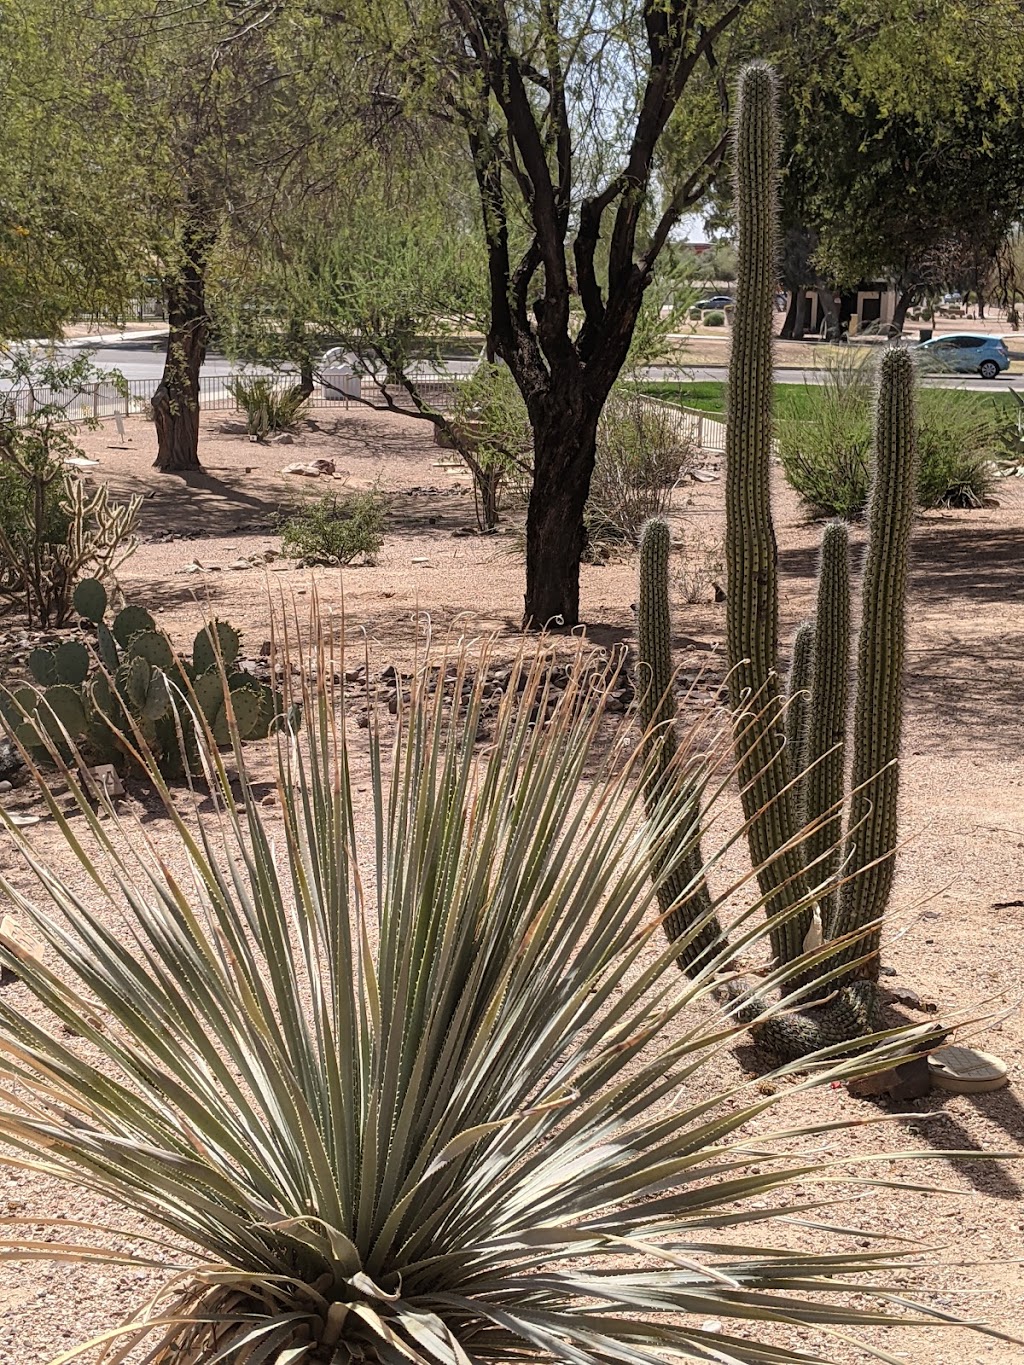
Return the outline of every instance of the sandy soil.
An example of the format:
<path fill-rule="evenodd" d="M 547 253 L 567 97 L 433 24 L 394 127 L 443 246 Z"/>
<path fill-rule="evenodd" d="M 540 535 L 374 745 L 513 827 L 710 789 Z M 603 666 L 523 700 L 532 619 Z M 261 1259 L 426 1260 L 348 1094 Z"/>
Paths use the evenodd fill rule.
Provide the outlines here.
<path fill-rule="evenodd" d="M 498 634 L 498 650 L 516 650 L 524 571 L 513 528 L 489 538 L 476 535 L 468 478 L 449 471 L 415 419 L 353 411 L 314 413 L 314 425 L 289 445 L 254 446 L 216 414 L 203 416 L 203 473 L 182 477 L 153 473 L 154 429 L 140 418 L 126 423 L 130 441 L 122 448 L 112 428 L 82 434 L 81 441 L 115 491 L 142 493 L 141 548 L 120 574 L 125 597 L 149 607 L 176 640 L 185 645 L 208 610 L 242 628 L 247 652 L 256 653 L 268 630 L 268 593 L 302 603 L 315 588 L 327 608 L 343 608 L 352 641 L 367 633 L 381 662 L 408 660 L 425 612 L 437 633 Z M 951 1012 L 1014 1003 L 1020 994 L 1024 941 L 1024 581 L 1024 486 L 1011 480 L 999 488 L 999 505 L 970 513 L 922 515 L 915 532 L 911 643 L 902 798 L 905 837 L 886 959 L 896 973 L 886 984 L 909 987 Z M 828 1149 L 836 1157 L 903 1149 L 924 1151 L 926 1160 L 911 1169 L 883 1163 L 879 1179 L 912 1178 L 944 1188 L 937 1193 L 865 1188 L 858 1205 L 835 1219 L 920 1238 L 934 1249 L 941 1268 L 928 1273 L 934 1303 L 1024 1336 L 1022 1167 L 931 1156 L 941 1150 L 1006 1150 L 1024 1147 L 1024 1028 L 1019 1010 L 982 1031 L 979 1043 L 1009 1061 L 1013 1085 L 978 1099 L 937 1095 L 901 1107 L 854 1099 L 843 1088 L 815 1093 L 813 1120 L 894 1118 L 835 1137 Z M 128 1315 L 146 1287 L 146 1277 L 39 1263 L 0 1266 L 0 1359 L 7 1365 L 34 1365 Z M 373 566 L 308 570 L 266 555 L 281 548 L 274 529 L 282 510 L 298 497 L 377 484 L 393 496 L 385 545 Z M 808 612 L 820 528 L 805 523 L 794 495 L 778 480 L 776 503 L 786 633 Z M 629 558 L 583 569 L 582 598 L 590 638 L 605 647 L 633 641 L 634 564 Z M 958 1331 L 918 1331 L 877 1339 L 903 1358 L 925 1365 L 1024 1363 L 1024 1349 Z M 675 607 L 677 658 L 705 701 L 720 676 L 724 610 L 706 599 Z M 679 572 L 712 576 L 722 524 L 721 483 L 691 484 L 677 495 L 674 517 L 685 542 Z M 94 1201 L 15 1172 L 0 1177 L 0 1211 L 8 1215 L 94 1214 Z M 321 456 L 334 459 L 340 477 L 313 482 L 279 473 L 285 464 Z M 0 622 L 0 647 L 14 672 L 28 642 L 8 622 Z M 720 1063 L 724 1081 L 750 1060 L 731 1055 Z M 862 1351 L 831 1346 L 835 1361 L 862 1361 Z M 30 809 L 31 794 L 16 790 L 3 800 Z M 53 841 L 44 824 L 35 833 L 49 847 Z"/>

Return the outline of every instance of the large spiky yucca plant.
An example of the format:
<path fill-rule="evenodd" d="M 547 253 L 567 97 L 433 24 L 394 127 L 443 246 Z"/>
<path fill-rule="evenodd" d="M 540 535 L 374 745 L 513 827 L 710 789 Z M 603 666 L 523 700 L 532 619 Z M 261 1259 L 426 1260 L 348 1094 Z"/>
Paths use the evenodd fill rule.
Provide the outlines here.
<path fill-rule="evenodd" d="M 48 794 L 50 813 L 78 870 L 49 861 L 27 832 L 8 830 L 38 881 L 31 897 L 0 875 L 2 893 L 47 945 L 46 963 L 18 963 L 21 978 L 55 1023 L 46 1029 L 0 997 L 1 1135 L 15 1163 L 80 1186 L 148 1220 L 174 1277 L 155 1306 L 59 1360 L 99 1347 L 103 1360 L 171 1365 L 339 1365 L 352 1360 L 439 1365 L 518 1360 L 647 1365 L 666 1358 L 746 1362 L 828 1359 L 757 1340 L 758 1324 L 818 1325 L 844 1339 L 859 1325 L 942 1317 L 892 1298 L 882 1286 L 899 1256 L 887 1250 L 795 1251 L 764 1246 L 764 1224 L 798 1215 L 812 1243 L 817 1205 L 785 1188 L 821 1172 L 821 1159 L 787 1152 L 815 1123 L 744 1139 L 743 1126 L 779 1102 L 750 1081 L 707 1093 L 699 1077 L 737 1033 L 710 1005 L 711 972 L 691 981 L 674 966 L 682 944 L 663 945 L 648 879 L 651 840 L 689 851 L 673 829 L 707 767 L 685 740 L 679 745 L 680 798 L 645 818 L 642 747 L 595 742 L 607 685 L 582 666 L 549 715 L 544 659 L 519 659 L 485 739 L 485 657 L 460 652 L 420 671 L 392 738 L 373 724 L 354 741 L 329 680 L 341 666 L 319 624 L 303 672 L 305 727 L 277 734 L 277 813 L 260 808 L 236 733 L 233 760 L 207 744 L 208 785 L 189 808 L 149 765 L 175 847 L 151 845 L 150 829 L 76 792 L 77 816 Z M 6 1255 L 64 1254 L 121 1266 L 154 1267 L 133 1233 L 108 1229 L 108 1250 L 82 1246 L 81 1230 L 56 1222 L 42 1247 L 15 1225 Z M 832 1062 L 789 1088 L 790 1094 L 873 1065 L 905 1043 L 881 1040 L 872 1058 Z M 355 786 L 369 786 L 365 825 Z"/>

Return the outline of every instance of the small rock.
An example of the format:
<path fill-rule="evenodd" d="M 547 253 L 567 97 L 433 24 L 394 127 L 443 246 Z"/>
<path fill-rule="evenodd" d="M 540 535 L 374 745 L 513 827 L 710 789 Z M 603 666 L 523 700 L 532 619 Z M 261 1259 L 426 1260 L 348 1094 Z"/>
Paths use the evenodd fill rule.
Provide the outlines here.
<path fill-rule="evenodd" d="M 893 987 L 888 992 L 889 998 L 893 1001 L 918 1012 L 935 1013 L 939 1010 L 936 1002 L 923 1000 L 915 991 L 906 987 Z"/>
<path fill-rule="evenodd" d="M 7 792 L 12 790 L 12 783 L 8 780 L 0 781 L 0 792 Z"/>
<path fill-rule="evenodd" d="M 344 671 L 344 681 L 347 683 L 355 683 L 365 681 L 366 672 L 365 665 L 361 665 L 357 668 Z"/>
<path fill-rule="evenodd" d="M 89 770 L 90 784 L 98 794 L 103 794 L 112 799 L 125 796 L 125 789 L 119 775 L 113 765 L 108 763 L 97 765 Z"/>
<path fill-rule="evenodd" d="M 910 1100 L 929 1095 L 933 1086 L 926 1053 L 909 1058 L 886 1071 L 852 1080 L 848 1083 L 848 1092 L 854 1097 L 870 1097 L 886 1095 L 895 1100 Z"/>
<path fill-rule="evenodd" d="M 244 558 L 240 558 L 227 565 L 228 569 L 237 571 L 250 569 L 252 566 L 249 560 Z"/>
<path fill-rule="evenodd" d="M 270 792 L 263 797 L 260 803 L 262 807 L 270 808 L 277 805 L 277 796 L 275 792 Z"/>
<path fill-rule="evenodd" d="M 273 439 L 273 443 L 277 445 L 289 445 L 294 444 L 294 437 L 291 433 L 283 432 L 276 435 Z"/>
<path fill-rule="evenodd" d="M 701 1325 L 701 1330 L 707 1333 L 714 1334 L 723 1332 L 723 1325 L 720 1320 L 712 1319 L 704 1321 Z"/>

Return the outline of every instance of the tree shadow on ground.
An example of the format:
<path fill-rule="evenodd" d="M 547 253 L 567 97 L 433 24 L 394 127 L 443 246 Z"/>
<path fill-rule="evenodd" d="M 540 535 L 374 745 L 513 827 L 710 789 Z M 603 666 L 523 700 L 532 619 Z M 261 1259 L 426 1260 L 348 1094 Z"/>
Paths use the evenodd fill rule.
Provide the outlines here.
<path fill-rule="evenodd" d="M 990 521 L 973 524 L 963 521 L 924 520 L 917 523 L 913 534 L 911 558 L 911 594 L 928 603 L 1004 603 L 1008 601 L 1024 602 L 1024 579 L 1019 571 L 1024 555 L 1024 530 L 1018 527 L 1004 528 L 993 526 Z M 779 550 L 779 564 L 785 576 L 813 580 L 817 572 L 819 548 L 815 545 Z M 853 550 L 854 563 L 859 564 L 859 550 Z"/>
<path fill-rule="evenodd" d="M 1024 653 L 1024 632 L 1013 627 L 1018 607 L 1024 603 L 1024 578 L 1019 570 L 1024 553 L 1024 532 L 1019 528 L 1000 528 L 984 523 L 925 521 L 915 529 L 912 557 L 910 610 L 912 625 L 907 653 L 906 690 L 909 707 L 923 724 L 915 737 L 915 747 L 945 749 L 952 728 L 971 750 L 1004 749 L 1006 729 L 1016 727 L 1020 718 L 1020 668 Z M 780 565 L 787 576 L 812 580 L 817 569 L 817 547 L 780 551 Z M 991 614 L 994 603 L 1010 610 L 1006 616 Z"/>
<path fill-rule="evenodd" d="M 119 496 L 142 495 L 137 529 L 143 538 L 162 532 L 180 533 L 207 538 L 272 531 L 291 500 L 280 487 L 264 478 L 231 468 L 232 479 L 222 479 L 209 469 L 162 475 L 157 486 L 150 480 L 122 475 L 108 480 L 112 489 Z"/>
<path fill-rule="evenodd" d="M 951 1167 L 980 1193 L 1001 1199 L 1021 1200 L 1024 1190 L 1011 1173 L 1011 1167 L 1000 1159 L 984 1159 L 986 1149 L 971 1132 L 969 1125 L 943 1107 L 954 1097 L 941 1091 L 935 1091 L 932 1095 L 916 1102 L 916 1113 L 907 1113 L 907 1102 L 888 1101 L 885 1107 L 898 1108 L 897 1121 L 916 1137 L 921 1138 L 939 1154 L 945 1151 L 978 1152 L 978 1157 L 950 1158 Z M 995 1122 L 1014 1139 L 1013 1146 L 1018 1149 L 1024 1112 L 1017 1098 L 1009 1090 L 967 1097 L 983 1116 Z"/>

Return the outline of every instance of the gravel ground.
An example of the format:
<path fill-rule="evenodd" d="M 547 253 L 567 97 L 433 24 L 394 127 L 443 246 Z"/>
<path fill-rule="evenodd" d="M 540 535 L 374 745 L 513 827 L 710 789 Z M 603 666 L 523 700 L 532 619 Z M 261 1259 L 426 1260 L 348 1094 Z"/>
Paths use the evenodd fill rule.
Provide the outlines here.
<path fill-rule="evenodd" d="M 203 416 L 202 475 L 160 476 L 151 469 L 156 444 L 151 424 L 132 418 L 124 449 L 112 427 L 82 434 L 81 443 L 115 491 L 143 493 L 140 549 L 120 574 L 126 598 L 150 608 L 179 644 L 187 644 L 208 609 L 242 629 L 245 651 L 255 654 L 268 633 L 268 595 L 303 606 L 315 589 L 326 609 L 344 611 L 348 640 L 359 649 L 365 634 L 381 663 L 408 664 L 427 614 L 434 634 L 496 635 L 499 656 L 516 650 L 524 573 L 515 535 L 477 536 L 468 479 L 448 471 L 418 421 L 355 410 L 318 413 L 292 445 L 254 445 L 217 414 Z M 947 1011 L 988 1011 L 1017 1002 L 1024 956 L 1024 582 L 1024 486 L 1009 481 L 998 490 L 1000 505 L 974 512 L 927 513 L 916 526 L 902 811 L 903 848 L 885 959 L 896 973 L 886 984 L 910 988 Z M 1024 1030 L 1018 1010 L 981 1031 L 979 1043 L 1011 1064 L 1011 1087 L 977 1099 L 937 1095 L 899 1107 L 854 1099 L 843 1089 L 816 1091 L 795 1119 L 893 1119 L 835 1135 L 827 1148 L 836 1159 L 903 1149 L 926 1153 L 914 1168 L 883 1162 L 878 1179 L 910 1178 L 943 1187 L 940 1193 L 868 1188 L 835 1220 L 920 1238 L 940 1262 L 926 1277 L 933 1303 L 1024 1336 L 1024 1208 L 1020 1167 L 932 1157 L 941 1150 L 1009 1150 L 1024 1146 L 1024 1109 L 1020 1100 Z M 0 1360 L 6 1365 L 36 1365 L 126 1317 L 152 1286 L 151 1276 L 57 1264 L 0 1264 Z M 376 485 L 393 495 L 385 546 L 373 565 L 307 571 L 277 557 L 279 513 L 298 497 Z M 694 701 L 704 706 L 720 678 L 724 609 L 710 600 L 722 524 L 721 483 L 689 485 L 676 496 L 675 516 L 685 543 L 680 574 L 707 580 L 704 601 L 676 606 L 677 657 L 687 677 L 700 677 Z M 633 640 L 634 563 L 626 559 L 583 569 L 582 598 L 590 638 L 606 648 Z M 820 529 L 806 524 L 780 477 L 776 502 L 786 632 L 808 613 Z M 957 1330 L 930 1330 L 876 1338 L 898 1357 L 924 1365 L 1015 1365 L 1024 1350 Z M 130 1235 L 141 1230 L 86 1195 L 61 1189 L 24 1171 L 0 1175 L 0 1210 L 9 1217 L 54 1216 L 107 1219 Z M 279 472 L 289 462 L 333 458 L 336 478 L 309 481 Z M 23 633 L 0 621 L 7 676 L 16 676 L 24 650 Z M 750 1058 L 727 1054 L 701 1085 L 735 1081 Z M 839 1363 L 866 1359 L 858 1348 L 833 1344 L 828 1352 Z M 17 790 L 2 800 L 29 810 L 31 794 Z M 45 822 L 33 832 L 42 847 L 56 848 Z M 799 1246 L 807 1234 L 794 1227 L 780 1232 Z M 143 810 L 158 843 L 166 829 Z M 10 843 L 0 835 L 0 861 L 9 864 Z M 22 987 L 5 987 L 20 1002 Z"/>

